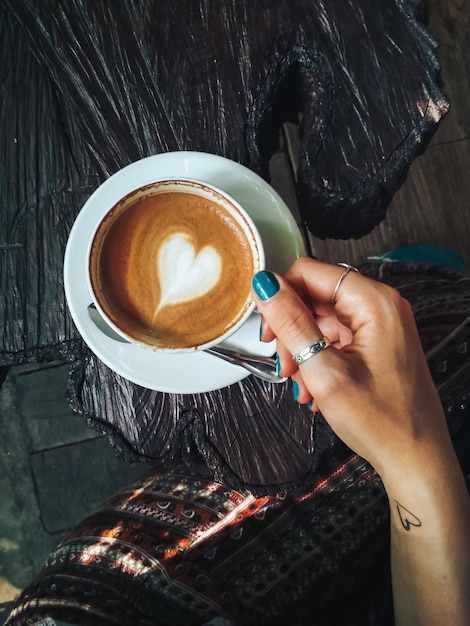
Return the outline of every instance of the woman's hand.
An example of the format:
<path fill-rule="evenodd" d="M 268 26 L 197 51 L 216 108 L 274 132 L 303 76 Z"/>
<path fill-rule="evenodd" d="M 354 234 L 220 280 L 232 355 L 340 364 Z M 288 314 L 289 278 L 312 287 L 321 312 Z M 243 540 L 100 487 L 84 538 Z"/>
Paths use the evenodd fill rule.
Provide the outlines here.
<path fill-rule="evenodd" d="M 410 305 L 394 289 L 350 271 L 341 284 L 334 305 L 329 301 L 345 268 L 324 264 L 310 258 L 302 258 L 297 261 L 283 277 L 261 272 L 253 281 L 256 304 L 263 317 L 263 339 L 270 342 L 275 336 L 283 375 L 292 377 L 298 384 L 298 401 L 304 403 L 313 402 L 313 409 L 320 410 L 333 429 L 346 444 L 369 461 L 383 476 L 399 457 L 402 462 L 413 463 L 417 445 L 446 435 L 447 430 L 443 411 L 423 352 Z M 333 344 L 297 367 L 292 359 L 294 355 L 325 335 Z M 263 281 L 268 283 L 268 299 L 260 297 L 263 292 Z M 276 280 L 280 288 L 276 292 Z"/>

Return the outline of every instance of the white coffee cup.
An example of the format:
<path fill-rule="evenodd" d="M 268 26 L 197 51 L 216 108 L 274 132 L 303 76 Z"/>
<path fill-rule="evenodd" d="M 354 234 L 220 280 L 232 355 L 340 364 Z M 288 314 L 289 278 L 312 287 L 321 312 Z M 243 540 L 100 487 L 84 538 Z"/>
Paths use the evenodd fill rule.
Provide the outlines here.
<path fill-rule="evenodd" d="M 219 189 L 204 182 L 188 179 L 170 179 L 147 184 L 129 193 L 108 210 L 94 232 L 88 251 L 88 279 L 95 306 L 108 324 L 125 339 L 151 349 L 170 353 L 202 350 L 223 342 L 243 325 L 254 309 L 250 288 L 252 275 L 264 268 L 265 258 L 263 244 L 255 224 L 238 202 Z"/>

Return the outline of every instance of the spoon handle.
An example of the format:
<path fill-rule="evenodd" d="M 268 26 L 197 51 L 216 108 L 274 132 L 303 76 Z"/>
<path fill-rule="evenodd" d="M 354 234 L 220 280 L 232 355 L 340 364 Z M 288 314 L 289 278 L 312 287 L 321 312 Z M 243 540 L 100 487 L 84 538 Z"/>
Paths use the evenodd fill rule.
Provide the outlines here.
<path fill-rule="evenodd" d="M 255 376 L 268 382 L 275 383 L 281 383 L 286 381 L 287 379 L 276 374 L 276 362 L 274 358 L 268 357 L 246 355 L 235 351 L 229 350 L 219 347 L 214 347 L 204 350 L 208 353 L 223 359 L 232 364 L 242 366 Z"/>

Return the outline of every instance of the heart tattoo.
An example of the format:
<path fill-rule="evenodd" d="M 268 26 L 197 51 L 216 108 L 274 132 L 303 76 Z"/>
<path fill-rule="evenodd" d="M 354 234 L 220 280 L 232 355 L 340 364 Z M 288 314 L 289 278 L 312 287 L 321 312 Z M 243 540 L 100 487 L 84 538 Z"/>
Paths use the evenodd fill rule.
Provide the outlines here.
<path fill-rule="evenodd" d="M 409 531 L 411 527 L 420 527 L 422 524 L 420 520 L 417 517 L 395 500 L 397 511 L 402 525 L 405 530 Z"/>

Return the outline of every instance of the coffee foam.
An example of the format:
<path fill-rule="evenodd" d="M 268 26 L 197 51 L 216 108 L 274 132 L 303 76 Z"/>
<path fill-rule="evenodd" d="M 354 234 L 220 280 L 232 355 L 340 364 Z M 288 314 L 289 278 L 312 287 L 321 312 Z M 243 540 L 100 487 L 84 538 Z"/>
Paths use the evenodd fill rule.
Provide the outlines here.
<path fill-rule="evenodd" d="M 251 306 L 250 284 L 255 268 L 252 251 L 252 243 L 241 225 L 228 214 L 227 210 L 211 200 L 194 194 L 175 191 L 159 193 L 149 196 L 137 197 L 135 202 L 128 199 L 113 209 L 103 221 L 96 234 L 90 258 L 90 279 L 98 304 L 110 320 L 127 335 L 137 340 L 163 349 L 186 348 L 202 345 L 222 335 L 237 323 Z"/>
<path fill-rule="evenodd" d="M 222 268 L 222 259 L 213 246 L 208 245 L 201 249 L 197 254 L 194 246 L 191 237 L 184 233 L 173 233 L 162 244 L 158 256 L 158 276 L 161 293 L 156 315 L 165 305 L 179 304 L 201 297 L 217 285 L 220 279 Z"/>

